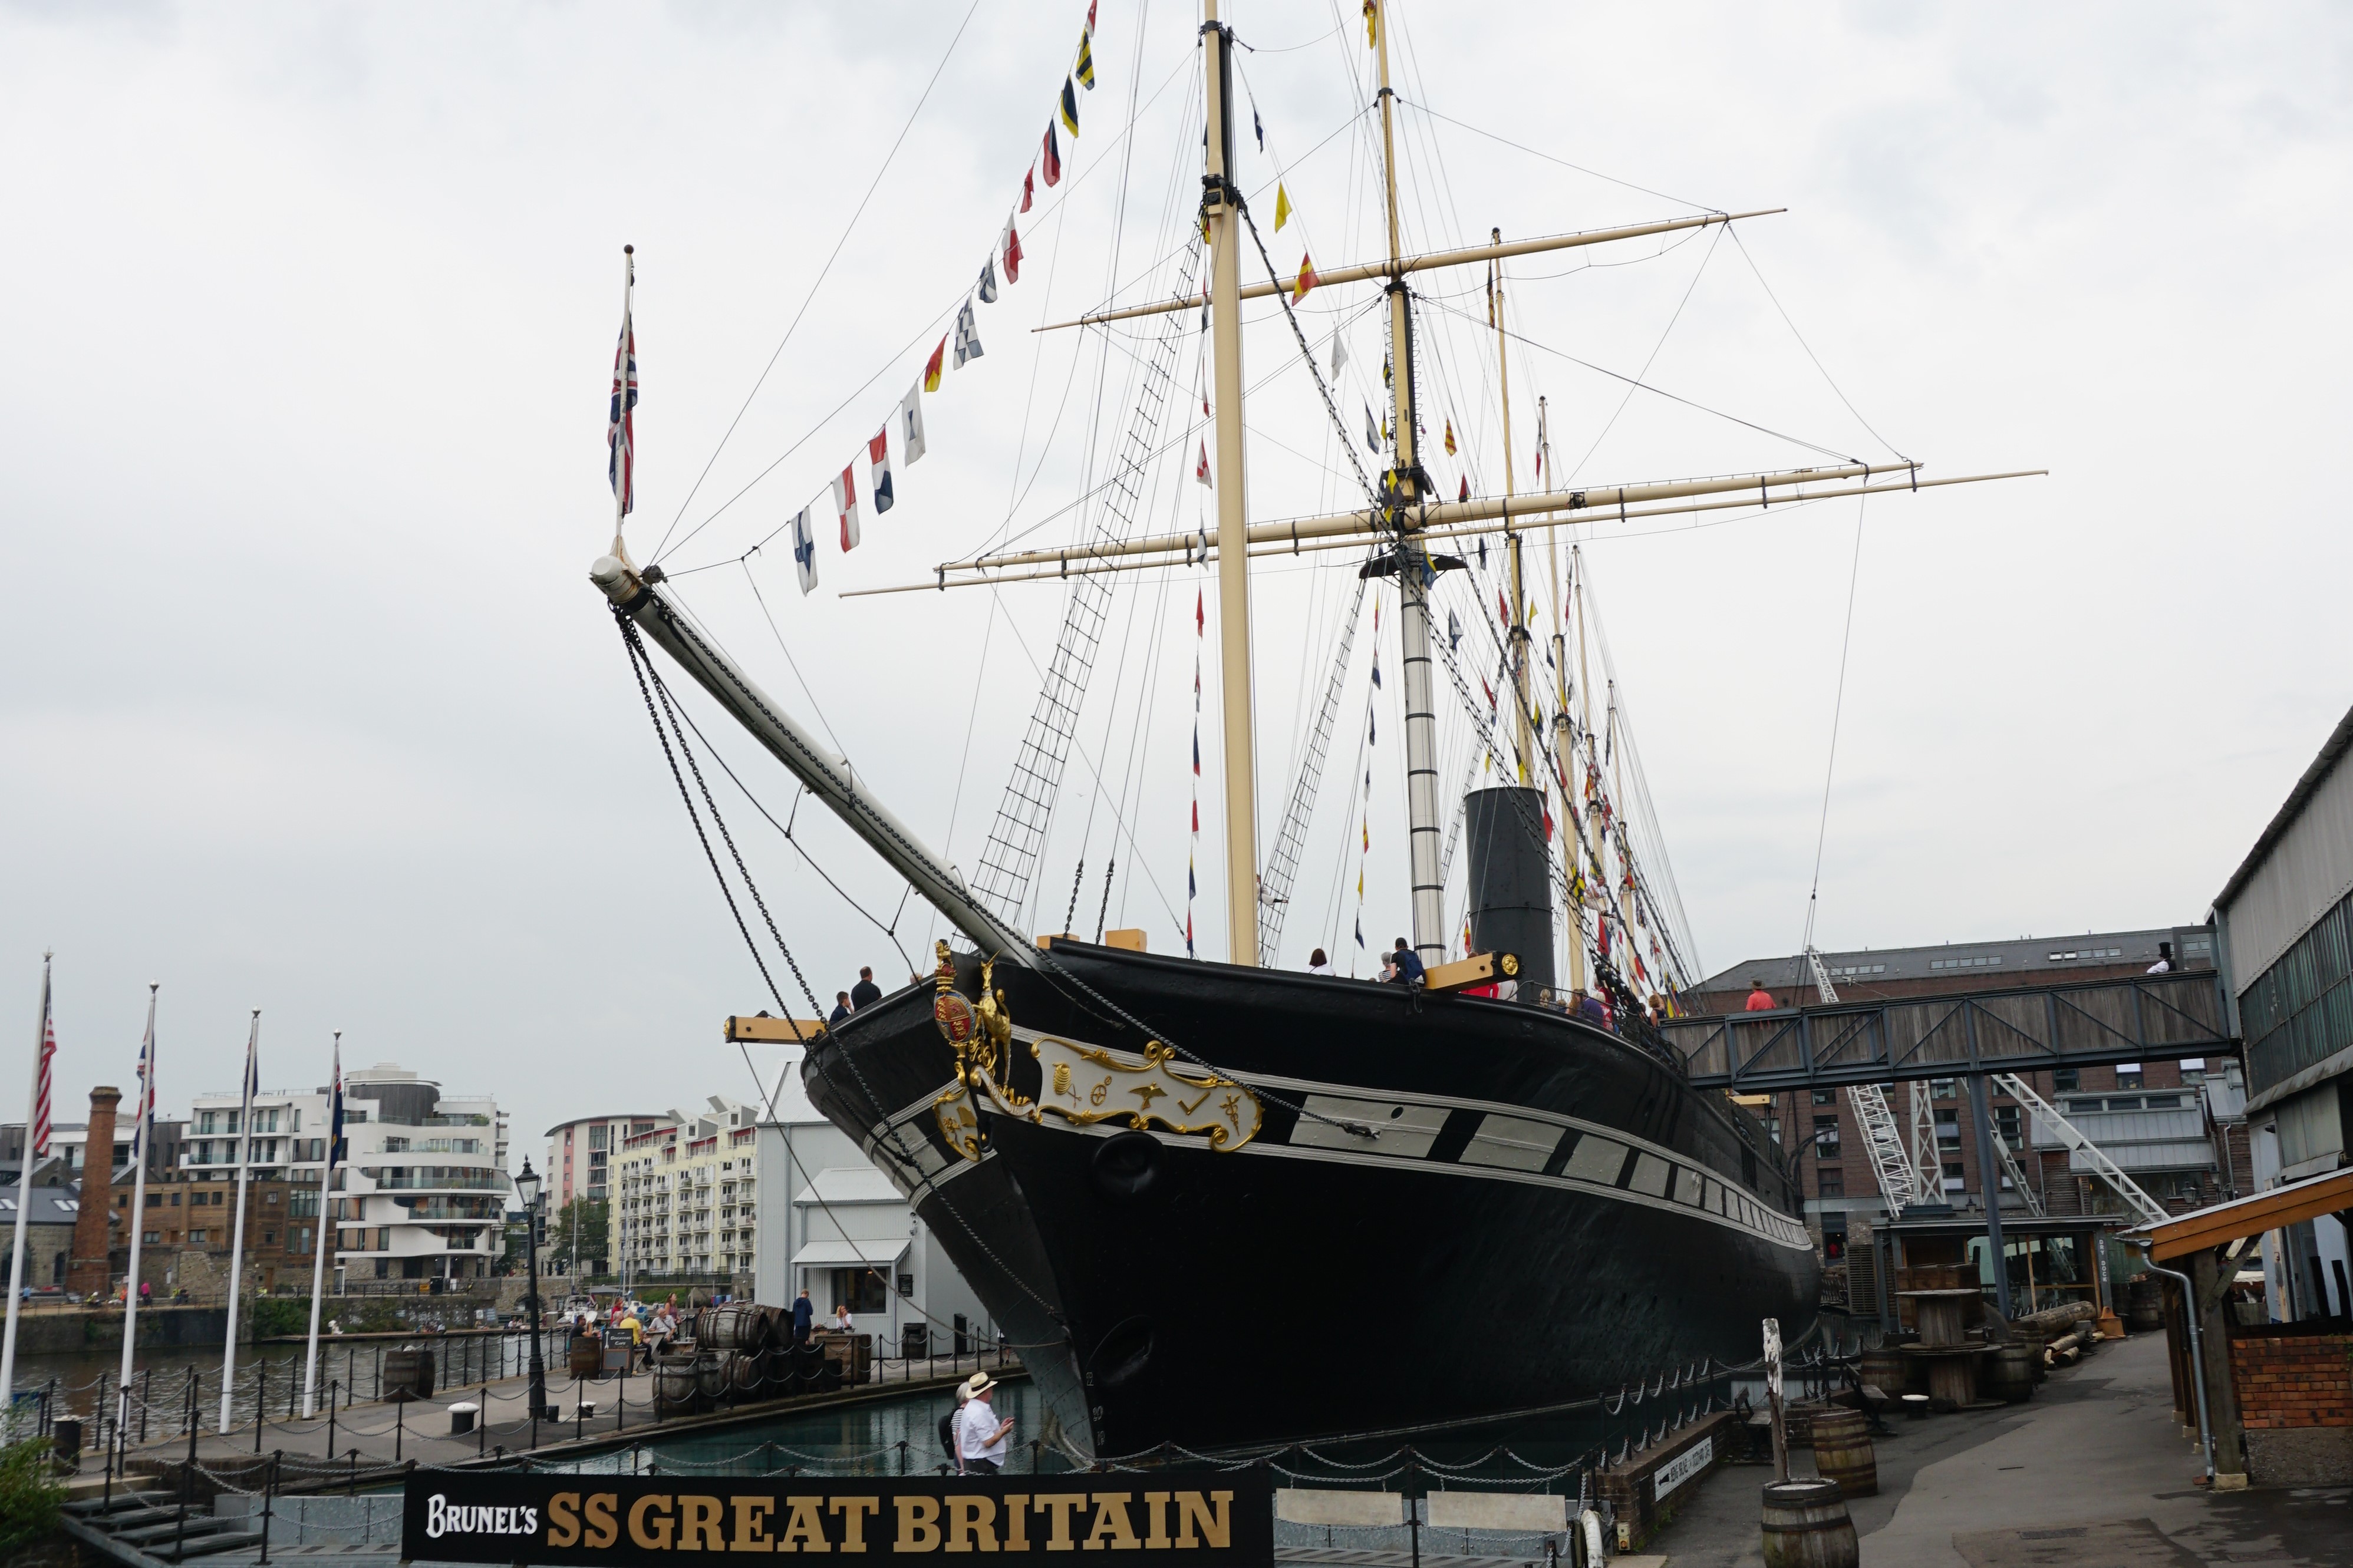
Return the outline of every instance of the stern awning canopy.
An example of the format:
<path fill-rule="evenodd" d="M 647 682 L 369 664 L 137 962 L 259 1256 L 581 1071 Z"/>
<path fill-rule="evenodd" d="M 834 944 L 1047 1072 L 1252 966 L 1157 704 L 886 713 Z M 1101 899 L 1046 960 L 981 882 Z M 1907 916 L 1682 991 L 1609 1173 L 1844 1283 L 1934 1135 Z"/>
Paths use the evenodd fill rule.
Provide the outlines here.
<path fill-rule="evenodd" d="M 2318 1216 L 2353 1211 L 2353 1168 L 2347 1169 L 2190 1212 L 2152 1226 L 2144 1226 L 2125 1234 L 2151 1239 L 2154 1258 L 2162 1261 L 2209 1249 Z"/>
<path fill-rule="evenodd" d="M 792 1265 L 797 1267 L 849 1267 L 862 1266 L 886 1268 L 895 1264 L 907 1251 L 909 1244 L 905 1238 L 860 1240 L 827 1239 L 809 1242 L 792 1257 Z"/>

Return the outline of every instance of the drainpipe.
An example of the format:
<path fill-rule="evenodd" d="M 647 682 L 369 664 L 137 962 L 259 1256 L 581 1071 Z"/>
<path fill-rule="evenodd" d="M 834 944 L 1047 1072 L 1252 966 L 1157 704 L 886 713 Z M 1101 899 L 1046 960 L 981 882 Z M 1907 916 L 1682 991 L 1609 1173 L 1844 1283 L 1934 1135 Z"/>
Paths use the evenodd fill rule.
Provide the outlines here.
<path fill-rule="evenodd" d="M 2216 1473 L 2213 1442 L 2209 1416 L 2200 1323 L 2200 1311 L 2192 1282 L 2189 1275 L 2160 1266 L 2153 1257 L 2153 1242 L 2126 1238 L 2126 1244 L 2141 1251 L 2150 1270 L 2176 1280 L 2181 1288 L 2193 1364 L 2193 1381 L 2200 1434 L 2205 1467 L 2206 1484 L 2210 1492 L 2214 1489 Z"/>

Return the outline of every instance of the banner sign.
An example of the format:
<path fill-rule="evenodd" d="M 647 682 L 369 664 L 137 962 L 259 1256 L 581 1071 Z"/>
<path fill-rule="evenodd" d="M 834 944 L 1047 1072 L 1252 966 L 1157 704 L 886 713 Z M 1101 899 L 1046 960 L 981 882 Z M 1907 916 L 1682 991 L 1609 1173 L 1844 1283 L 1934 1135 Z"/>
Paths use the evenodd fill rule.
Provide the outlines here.
<path fill-rule="evenodd" d="M 506 1564 L 618 1564 L 669 1552 L 797 1552 L 910 1556 L 945 1552 L 1013 1554 L 1113 1550 L 1159 1550 L 1190 1568 L 1268 1568 L 1272 1561 L 1272 1491 L 1269 1473 L 1255 1469 L 979 1477 L 819 1478 L 418 1472 L 406 1484 L 402 1555 L 405 1560 Z"/>

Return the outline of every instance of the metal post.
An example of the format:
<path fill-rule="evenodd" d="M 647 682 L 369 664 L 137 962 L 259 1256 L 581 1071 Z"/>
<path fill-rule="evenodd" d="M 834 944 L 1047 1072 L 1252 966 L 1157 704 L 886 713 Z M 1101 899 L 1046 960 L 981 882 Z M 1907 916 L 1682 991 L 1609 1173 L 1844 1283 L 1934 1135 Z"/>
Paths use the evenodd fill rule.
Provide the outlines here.
<path fill-rule="evenodd" d="M 271 1521 L 274 1510 L 274 1496 L 277 1489 L 282 1456 L 282 1451 L 273 1451 L 264 1489 L 264 1502 L 259 1558 L 260 1568 L 267 1568 Z"/>
<path fill-rule="evenodd" d="M 142 1375 L 140 1400 L 139 1440 L 142 1446 L 148 1441 L 148 1414 L 152 1400 L 153 1369 L 151 1365 Z"/>
<path fill-rule="evenodd" d="M 396 1402 L 396 1462 L 403 1458 L 405 1436 L 405 1410 L 406 1401 Z"/>
<path fill-rule="evenodd" d="M 327 1440 L 325 1453 L 327 1459 L 332 1460 L 335 1437 L 336 1402 L 335 1394 L 336 1384 L 331 1380 L 328 1405 L 329 1416 Z"/>
<path fill-rule="evenodd" d="M 1970 1108 L 1975 1123 L 1981 1190 L 1986 1207 L 1988 1239 L 1994 1272 L 1996 1307 L 2005 1323 L 2012 1316 L 2008 1270 L 2001 1225 L 1998 1166 L 1994 1153 L 1990 1110 L 1985 1074 L 1978 1073 L 1968 1076 Z"/>
<path fill-rule="evenodd" d="M 255 1453 L 258 1458 L 261 1451 L 262 1436 L 267 1416 L 266 1390 L 266 1361 L 257 1360 L 255 1368 L 257 1390 L 255 1406 Z"/>

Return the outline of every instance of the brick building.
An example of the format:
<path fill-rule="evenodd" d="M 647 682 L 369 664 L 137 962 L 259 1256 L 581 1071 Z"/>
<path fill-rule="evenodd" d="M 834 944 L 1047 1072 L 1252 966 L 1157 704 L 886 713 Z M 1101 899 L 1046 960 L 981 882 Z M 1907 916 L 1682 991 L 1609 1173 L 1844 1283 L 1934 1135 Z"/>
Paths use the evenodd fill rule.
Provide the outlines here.
<path fill-rule="evenodd" d="M 2253 1187 L 2253 1163 L 2243 1121 L 2243 1087 L 2235 1063 L 2190 1059 L 2026 1073 L 2026 1080 L 2156 1198 L 2177 1212 Z M 1862 1001 L 2137 975 L 2166 956 L 2183 970 L 2212 968 L 2212 932 L 2206 928 L 2154 928 L 2065 938 L 1825 953 L 1822 960 L 1842 1000 Z M 1844 1089 L 1815 1089 L 1743 1097 L 1743 1101 L 1797 1158 L 1809 1222 L 1832 1258 L 1841 1254 L 1850 1235 L 1889 1215 L 1852 1101 Z M 2113 1193 L 2018 1100 L 1988 1084 L 1994 1135 L 2008 1146 L 2045 1213 L 2123 1212 Z M 1953 1078 L 1928 1082 L 1946 1198 L 1957 1208 L 1982 1210 L 1983 1184 L 1967 1082 Z M 1812 1005 L 1819 994 L 1801 954 L 1734 964 L 1700 984 L 1690 997 L 1694 1013 L 1739 1011 L 1754 980 L 1762 980 L 1778 1005 Z M 1995 1173 L 2005 1212 L 2028 1207 L 2006 1172 Z M 1907 1123 L 1911 1086 L 1896 1084 L 1886 1091 L 1899 1125 Z"/>

